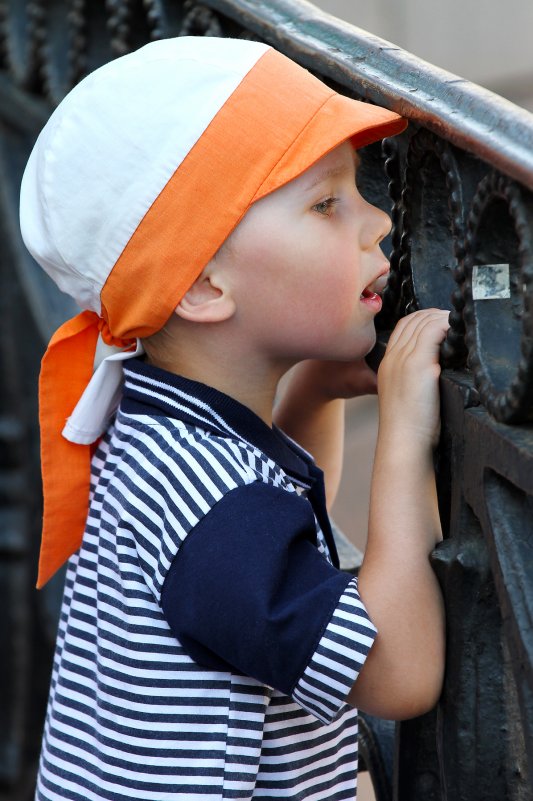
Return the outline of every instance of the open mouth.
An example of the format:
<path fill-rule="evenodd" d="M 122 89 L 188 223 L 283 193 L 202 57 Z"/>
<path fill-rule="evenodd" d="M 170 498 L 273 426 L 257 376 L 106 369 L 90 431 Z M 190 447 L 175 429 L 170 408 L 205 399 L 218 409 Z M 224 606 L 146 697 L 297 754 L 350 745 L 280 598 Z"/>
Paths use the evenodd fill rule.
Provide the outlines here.
<path fill-rule="evenodd" d="M 386 269 L 379 275 L 368 285 L 363 290 L 360 295 L 360 301 L 362 302 L 376 312 L 382 309 L 382 300 L 381 296 L 386 286 L 390 270 Z"/>
<path fill-rule="evenodd" d="M 368 287 L 365 287 L 360 296 L 361 299 L 372 299 L 380 296 L 375 292 Z"/>
<path fill-rule="evenodd" d="M 360 295 L 360 301 L 371 310 L 375 313 L 377 313 L 381 310 L 382 306 L 382 299 L 380 295 L 376 292 L 372 290 L 370 286 L 364 288 Z"/>

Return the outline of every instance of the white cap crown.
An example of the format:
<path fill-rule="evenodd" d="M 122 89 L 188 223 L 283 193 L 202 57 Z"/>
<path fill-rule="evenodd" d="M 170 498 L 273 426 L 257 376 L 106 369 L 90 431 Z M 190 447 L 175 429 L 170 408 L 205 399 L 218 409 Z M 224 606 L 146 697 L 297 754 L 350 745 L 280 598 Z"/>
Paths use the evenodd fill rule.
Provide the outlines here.
<path fill-rule="evenodd" d="M 71 91 L 52 115 L 39 137 L 30 158 L 22 181 L 20 214 L 22 235 L 28 250 L 62 290 L 71 295 L 80 307 L 100 313 L 100 294 L 110 272 L 146 212 L 225 102 L 268 47 L 261 43 L 219 38 L 183 37 L 155 42 L 99 68 Z M 176 220 L 176 237 L 180 236 L 180 226 L 187 225 L 187 220 Z"/>

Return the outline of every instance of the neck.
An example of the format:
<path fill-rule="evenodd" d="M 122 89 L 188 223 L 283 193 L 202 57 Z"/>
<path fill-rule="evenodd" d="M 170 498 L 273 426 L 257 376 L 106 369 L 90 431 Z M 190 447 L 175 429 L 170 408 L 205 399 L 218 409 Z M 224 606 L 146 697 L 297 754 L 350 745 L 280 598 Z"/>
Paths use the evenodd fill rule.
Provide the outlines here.
<path fill-rule="evenodd" d="M 274 358 L 265 351 L 248 332 L 240 329 L 238 317 L 232 317 L 227 321 L 215 324 L 193 323 L 181 319 L 174 314 L 163 329 L 148 340 L 144 340 L 148 361 L 156 366 L 168 371 L 205 384 L 231 397 L 246 406 L 261 418 L 268 426 L 272 425 L 273 407 L 279 381 L 292 366 L 292 362 L 278 358 Z"/>
<path fill-rule="evenodd" d="M 165 370 L 208 385 L 233 398 L 249 408 L 263 420 L 267 425 L 271 426 L 274 401 L 279 380 L 290 366 L 274 368 L 260 363 L 257 359 L 233 358 L 228 354 L 217 354 L 217 358 L 206 358 L 205 354 L 193 358 L 188 351 L 186 360 L 175 354 L 170 358 L 159 358 L 155 355 L 147 353 L 148 362 Z"/>

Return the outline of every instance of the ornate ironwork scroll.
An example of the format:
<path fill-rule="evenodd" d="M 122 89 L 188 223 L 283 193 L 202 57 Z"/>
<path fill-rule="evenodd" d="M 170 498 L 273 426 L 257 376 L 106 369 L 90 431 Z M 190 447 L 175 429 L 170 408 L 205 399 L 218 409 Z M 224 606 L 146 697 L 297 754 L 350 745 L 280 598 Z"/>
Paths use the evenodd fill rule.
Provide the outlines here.
<path fill-rule="evenodd" d="M 451 328 L 443 350 L 441 443 L 436 456 L 440 507 L 446 539 L 431 557 L 443 588 L 448 618 L 447 672 L 443 697 L 433 713 L 397 726 L 393 776 L 388 755 L 390 726 L 363 725 L 362 751 L 374 777 L 379 801 L 527 801 L 533 794 L 533 118 L 507 101 L 427 64 L 391 44 L 322 13 L 301 0 L 203 0 L 25 0 L 0 0 L 0 364 L 5 381 L 0 408 L 0 589 L 4 603 L 0 673 L 0 800 L 25 801 L 31 798 L 61 589 L 61 576 L 37 596 L 33 591 L 40 510 L 35 397 L 39 358 L 52 331 L 75 310 L 25 254 L 17 227 L 18 189 L 23 168 L 38 131 L 57 102 L 83 76 L 102 63 L 154 39 L 187 34 L 257 38 L 269 42 L 346 94 L 392 108 L 410 119 L 409 129 L 400 137 L 364 149 L 359 179 L 363 193 L 392 215 L 393 229 L 386 244 L 391 260 L 391 275 L 379 321 L 381 350 L 396 319 L 413 309 L 435 305 L 451 309 Z"/>

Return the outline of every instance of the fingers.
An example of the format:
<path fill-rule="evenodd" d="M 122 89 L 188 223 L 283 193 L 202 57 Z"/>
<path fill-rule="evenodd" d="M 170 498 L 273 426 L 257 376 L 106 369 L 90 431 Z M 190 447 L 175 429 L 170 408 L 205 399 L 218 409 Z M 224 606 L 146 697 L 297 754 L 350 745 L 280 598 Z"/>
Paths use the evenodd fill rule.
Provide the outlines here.
<path fill-rule="evenodd" d="M 394 346 L 396 343 L 403 344 L 408 340 L 422 327 L 430 320 L 442 320 L 447 322 L 449 313 L 448 311 L 437 309 L 426 309 L 412 313 L 401 319 L 397 324 L 390 337 L 389 343 Z"/>
<path fill-rule="evenodd" d="M 433 350 L 437 350 L 444 338 L 449 327 L 448 319 L 449 315 L 448 311 L 436 309 L 428 309 L 413 313 L 400 320 L 391 335 L 387 349 L 389 353 L 401 349 L 410 352 L 422 344 L 428 346 Z"/>
<path fill-rule="evenodd" d="M 392 334 L 378 373 L 380 404 L 380 419 L 388 422 L 388 426 L 397 427 L 401 432 L 410 431 L 420 445 L 433 447 L 437 441 L 439 428 L 439 407 L 438 376 L 440 372 L 439 359 L 439 348 L 449 327 L 448 312 L 436 309 L 427 309 L 410 314 L 399 322 Z"/>

